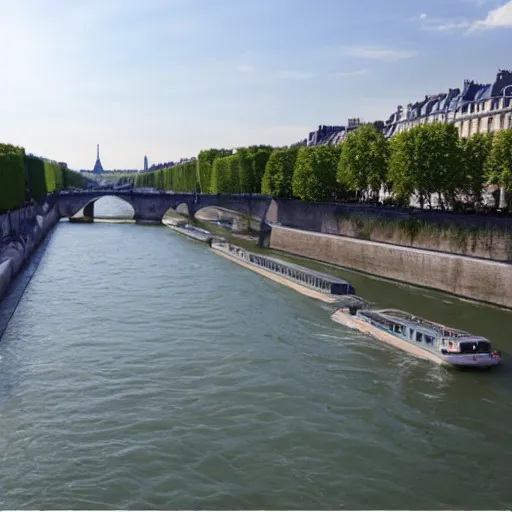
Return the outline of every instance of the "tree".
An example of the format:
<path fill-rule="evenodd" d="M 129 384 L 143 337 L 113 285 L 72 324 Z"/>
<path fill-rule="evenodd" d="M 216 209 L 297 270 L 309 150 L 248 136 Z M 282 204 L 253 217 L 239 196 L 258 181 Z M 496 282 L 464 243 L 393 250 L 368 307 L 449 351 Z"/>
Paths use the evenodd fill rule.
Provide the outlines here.
<path fill-rule="evenodd" d="M 390 170 L 388 176 L 388 180 L 392 185 L 394 192 L 401 198 L 409 197 L 414 190 L 418 194 L 420 205 L 422 209 L 426 200 L 432 208 L 432 195 L 438 193 L 440 204 L 444 204 L 442 198 L 454 201 L 456 193 L 463 185 L 463 167 L 461 163 L 461 147 L 459 141 L 457 129 L 451 124 L 439 124 L 421 125 L 394 137 L 391 143 Z"/>
<path fill-rule="evenodd" d="M 437 192 L 440 204 L 443 205 L 443 195 L 445 200 L 454 204 L 458 193 L 464 188 L 465 182 L 463 159 L 458 130 L 453 124 L 441 123 L 437 123 L 430 125 L 426 125 L 422 128 L 430 135 L 432 142 L 432 146 L 430 155 L 432 164 L 430 172 L 433 182 L 434 190 Z"/>
<path fill-rule="evenodd" d="M 271 154 L 267 163 L 264 176 L 263 177 L 261 190 L 263 194 L 267 194 L 278 197 L 291 197 L 293 193 L 292 189 L 294 168 L 298 152 L 298 146 L 291 148 L 283 148 L 274 150 Z"/>
<path fill-rule="evenodd" d="M 390 140 L 390 155 L 387 180 L 387 184 L 392 191 L 395 198 L 400 202 L 408 204 L 411 196 L 415 189 L 414 154 L 414 134 L 409 131 L 398 133 Z"/>
<path fill-rule="evenodd" d="M 505 191 L 512 191 L 512 129 L 508 129 L 497 133 L 494 138 L 489 156 L 489 171 L 488 182 L 505 187 Z"/>
<path fill-rule="evenodd" d="M 261 191 L 262 180 L 265 172 L 267 162 L 273 150 L 273 148 L 269 146 L 265 146 L 261 145 L 263 146 L 252 147 L 253 153 L 253 176 L 252 185 L 250 189 L 245 192 L 254 193 L 260 193 Z"/>
<path fill-rule="evenodd" d="M 299 150 L 295 166 L 292 185 L 293 195 L 305 201 L 319 201 L 331 199 L 337 188 L 336 174 L 340 155 L 340 151 L 339 147 L 329 146 L 314 146 L 312 147 L 304 147 Z"/>
<path fill-rule="evenodd" d="M 212 181 L 213 163 L 215 159 L 232 154 L 232 150 L 224 149 L 211 149 L 200 151 L 198 157 L 196 165 L 197 180 L 199 184 L 202 193 L 212 193 Z"/>
<path fill-rule="evenodd" d="M 372 123 L 360 127 L 348 135 L 347 139 L 343 143 L 338 169 L 338 181 L 350 191 L 360 191 L 369 188 L 375 193 L 379 191 L 386 178 L 389 156 L 389 149 L 388 142 L 382 133 Z"/>
<path fill-rule="evenodd" d="M 229 164 L 229 160 L 232 156 L 226 156 L 217 158 L 213 161 L 211 179 L 211 189 L 212 193 L 225 193 L 229 192 L 230 187 Z"/>
<path fill-rule="evenodd" d="M 487 168 L 492 147 L 493 137 L 493 133 L 483 134 L 478 133 L 466 139 L 461 139 L 462 165 L 463 167 L 464 181 L 462 188 L 465 193 L 471 196 L 474 204 L 480 203 L 482 198 L 482 194 L 487 178 L 488 173 Z"/>
<path fill-rule="evenodd" d="M 0 211 L 5 211 L 15 209 L 21 206 L 25 199 L 26 186 L 24 161 L 25 151 L 23 148 L 7 144 L 0 144 Z"/>

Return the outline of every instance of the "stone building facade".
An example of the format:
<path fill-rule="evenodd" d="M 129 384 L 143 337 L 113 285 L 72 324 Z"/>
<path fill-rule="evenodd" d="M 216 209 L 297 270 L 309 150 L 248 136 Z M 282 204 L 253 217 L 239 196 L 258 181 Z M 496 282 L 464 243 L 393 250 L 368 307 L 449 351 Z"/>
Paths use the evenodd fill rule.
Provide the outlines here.
<path fill-rule="evenodd" d="M 408 104 L 406 108 L 399 106 L 386 122 L 384 128 L 384 134 L 388 138 L 419 125 L 439 122 L 452 123 L 458 128 L 459 136 L 465 138 L 477 133 L 487 133 L 512 128 L 512 70 L 499 70 L 494 83 L 486 84 L 481 84 L 466 79 L 462 88 L 451 89 L 447 92 L 434 95 L 428 95 L 420 101 Z"/>

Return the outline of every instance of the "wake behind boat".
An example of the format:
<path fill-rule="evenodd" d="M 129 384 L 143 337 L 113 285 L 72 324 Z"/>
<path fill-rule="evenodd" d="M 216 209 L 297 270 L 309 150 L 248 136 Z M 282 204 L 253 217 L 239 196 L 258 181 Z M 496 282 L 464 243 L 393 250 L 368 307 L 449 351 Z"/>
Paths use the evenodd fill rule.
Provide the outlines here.
<path fill-rule="evenodd" d="M 396 309 L 369 309 L 369 303 L 358 297 L 350 296 L 340 302 L 344 305 L 331 316 L 332 320 L 354 329 L 418 357 L 428 359 L 441 364 L 446 364 L 461 367 L 489 367 L 499 365 L 501 361 L 500 353 L 492 349 L 491 343 L 488 339 L 424 319 Z"/>

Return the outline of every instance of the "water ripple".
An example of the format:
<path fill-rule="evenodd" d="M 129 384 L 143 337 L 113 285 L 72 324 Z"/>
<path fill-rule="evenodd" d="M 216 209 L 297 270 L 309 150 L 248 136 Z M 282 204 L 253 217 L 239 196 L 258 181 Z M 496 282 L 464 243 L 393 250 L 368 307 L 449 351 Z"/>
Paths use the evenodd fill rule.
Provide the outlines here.
<path fill-rule="evenodd" d="M 61 223 L 0 345 L 0 508 L 185 509 L 244 509 L 501 508 L 512 503 L 509 431 L 512 403 L 506 382 L 470 373 L 456 373 L 413 358 L 330 321 L 329 308 L 224 260 L 167 229 L 113 224 L 80 225 Z"/>

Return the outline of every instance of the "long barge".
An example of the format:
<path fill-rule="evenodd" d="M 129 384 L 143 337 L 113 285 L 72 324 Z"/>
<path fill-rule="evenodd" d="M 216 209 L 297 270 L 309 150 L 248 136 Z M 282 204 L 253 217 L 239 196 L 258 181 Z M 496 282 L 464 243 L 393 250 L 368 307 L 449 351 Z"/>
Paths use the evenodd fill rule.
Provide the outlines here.
<path fill-rule="evenodd" d="M 305 295 L 330 303 L 334 303 L 342 296 L 356 293 L 353 286 L 346 281 L 330 275 L 314 271 L 310 269 L 274 258 L 250 252 L 243 248 L 231 244 L 223 239 L 213 238 L 210 245 L 213 252 L 272 280 L 289 287 Z"/>
<path fill-rule="evenodd" d="M 336 311 L 331 317 L 334 321 L 352 329 L 356 329 L 369 336 L 417 357 L 430 360 L 439 364 L 460 367 L 479 367 L 486 368 L 499 365 L 501 361 L 500 352 L 493 350 L 490 340 L 480 336 L 476 336 L 464 331 L 430 321 L 397 309 L 371 309 L 366 301 L 353 295 L 341 299 L 340 303 L 345 302 L 344 306 Z"/>
<path fill-rule="evenodd" d="M 167 227 L 176 232 L 194 240 L 205 243 L 209 244 L 213 237 L 212 233 L 206 230 L 193 226 L 189 224 L 184 220 L 173 220 L 164 220 L 163 222 Z"/>

